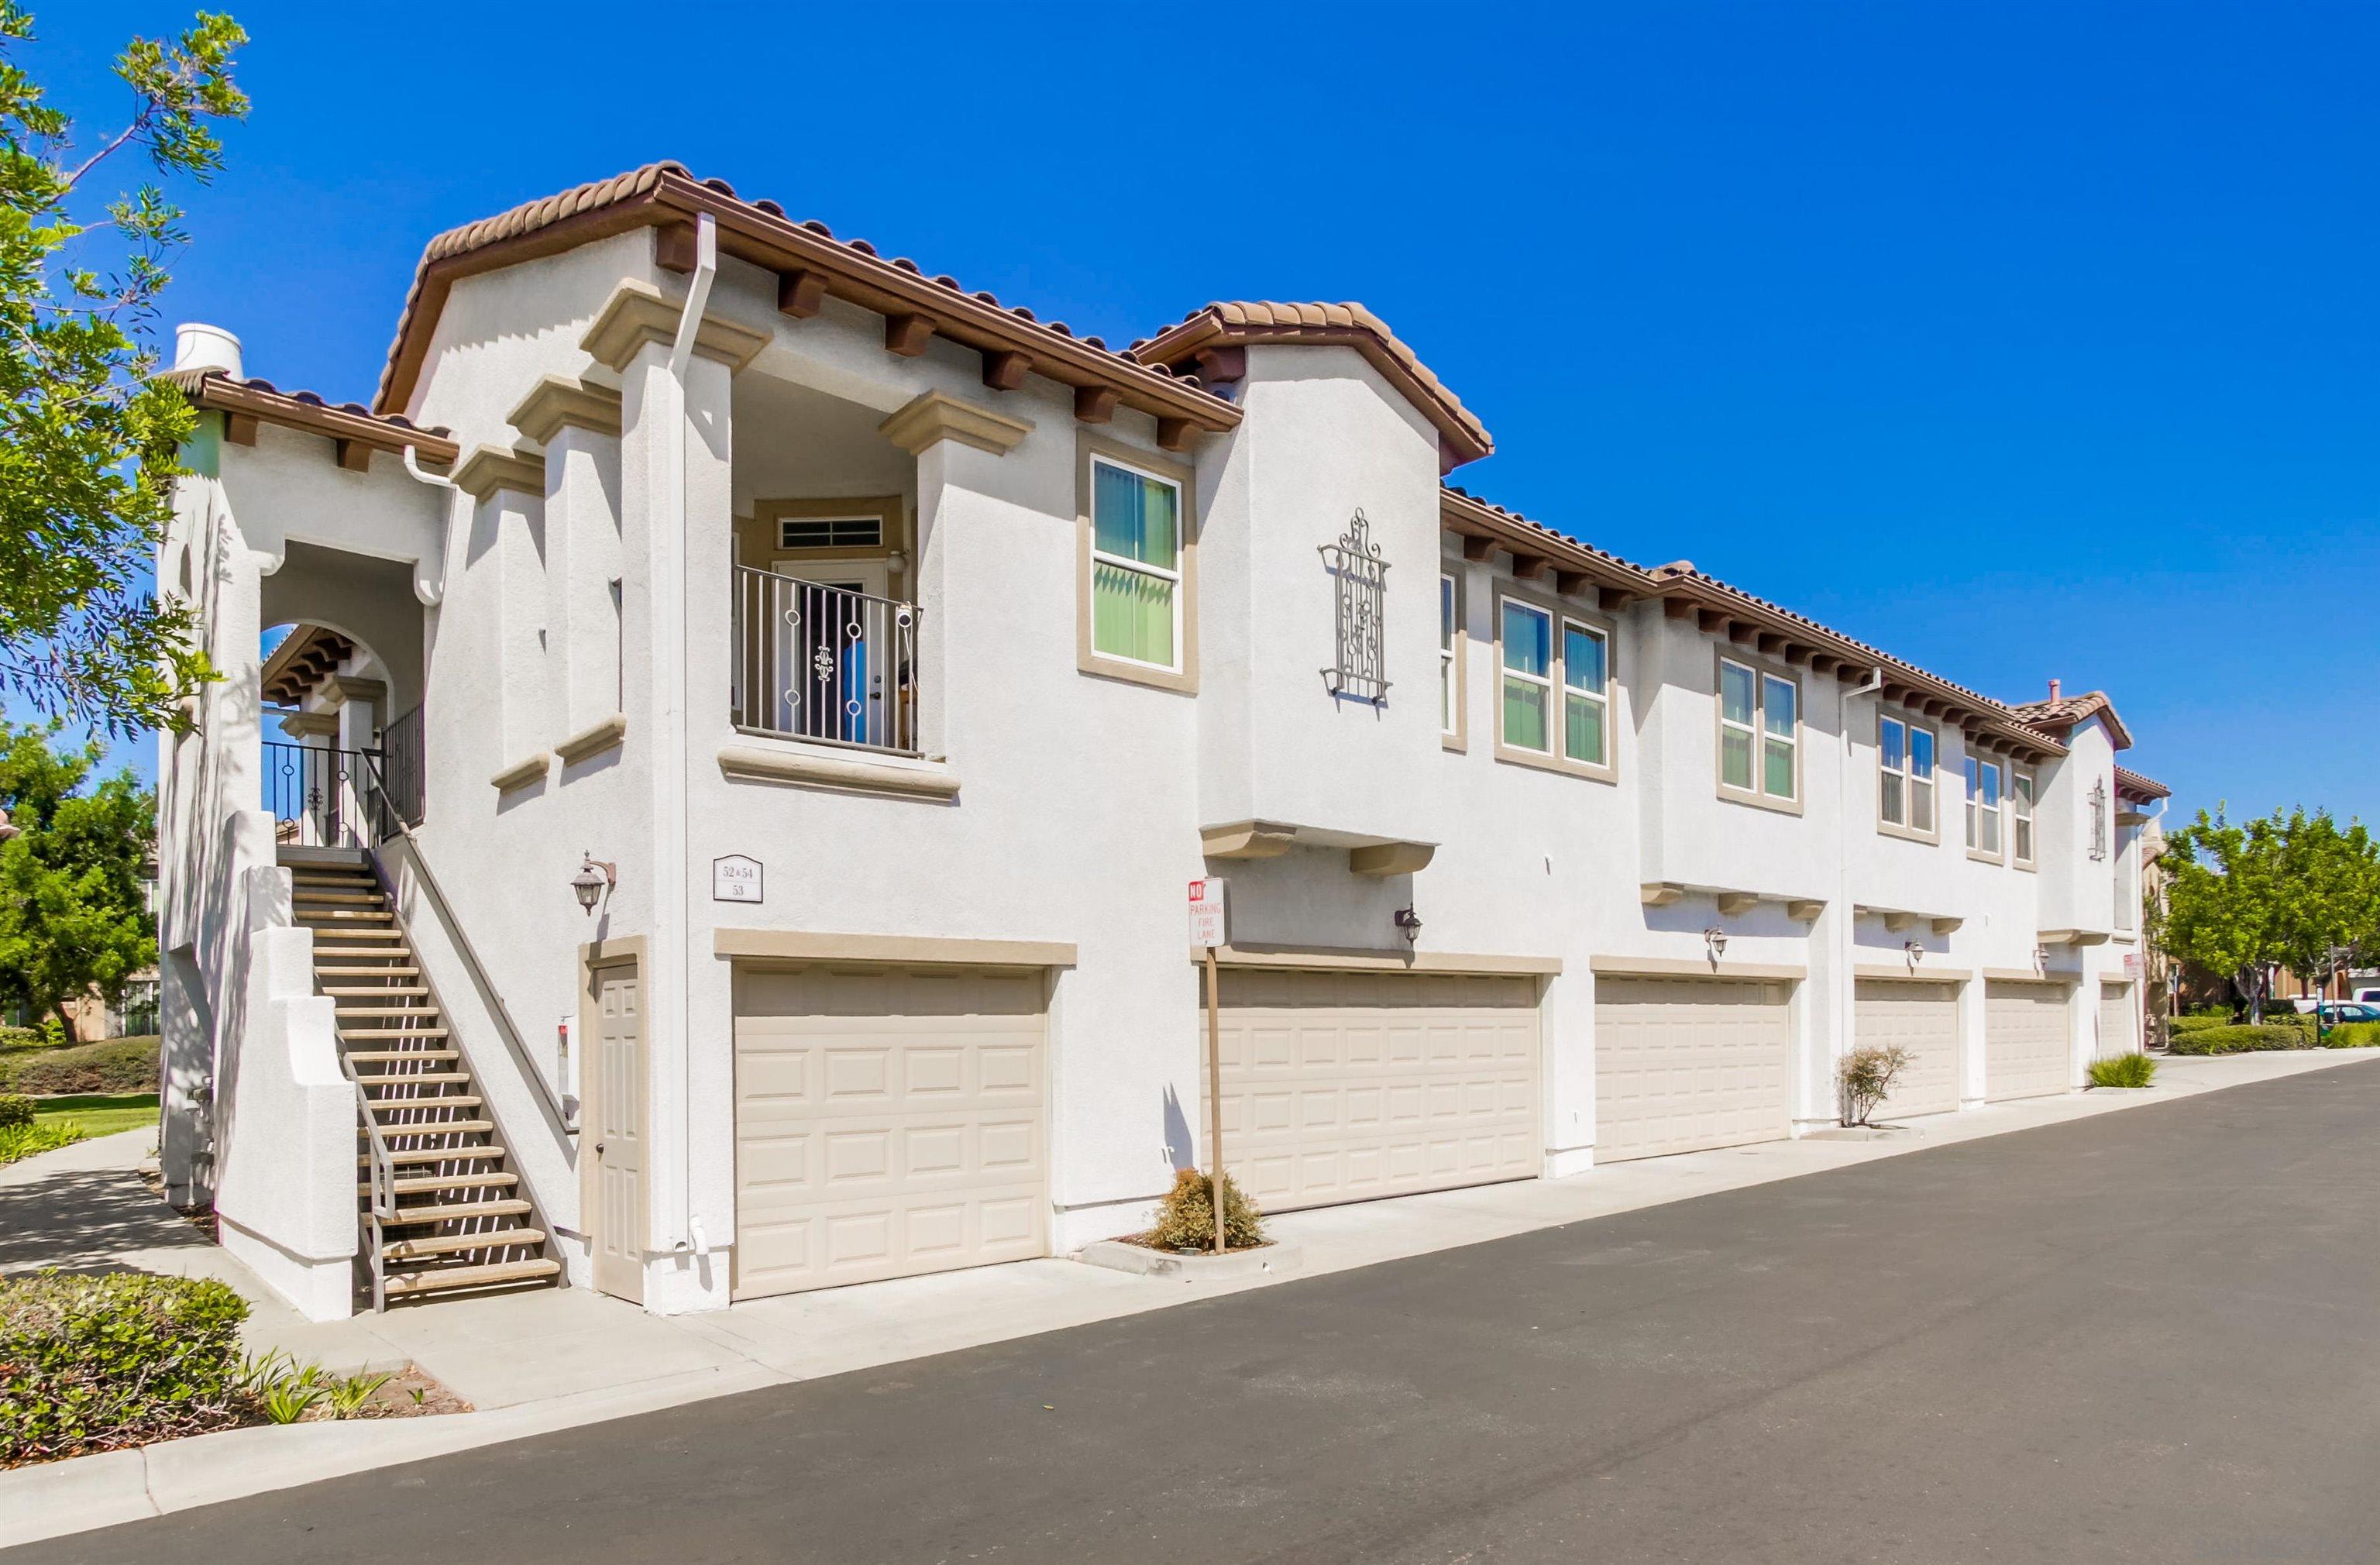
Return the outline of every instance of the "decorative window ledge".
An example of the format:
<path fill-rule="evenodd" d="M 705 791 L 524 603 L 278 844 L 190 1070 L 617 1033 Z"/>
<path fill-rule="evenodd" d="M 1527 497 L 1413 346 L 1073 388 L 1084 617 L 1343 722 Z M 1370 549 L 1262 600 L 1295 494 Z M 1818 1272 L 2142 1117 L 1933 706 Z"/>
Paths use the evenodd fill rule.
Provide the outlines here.
<path fill-rule="evenodd" d="M 850 751 L 819 746 L 746 743 L 722 746 L 717 755 L 722 772 L 731 780 L 831 788 L 842 791 L 942 801 L 956 797 L 961 783 L 946 761 L 865 758 Z"/>
<path fill-rule="evenodd" d="M 615 712 L 555 744 L 554 752 L 565 765 L 576 764 L 618 746 L 624 742 L 627 721 L 624 713 Z"/>
<path fill-rule="evenodd" d="M 544 780 L 551 768 L 552 758 L 551 751 L 540 751 L 492 775 L 490 780 L 492 785 L 501 793 L 507 793 Z"/>

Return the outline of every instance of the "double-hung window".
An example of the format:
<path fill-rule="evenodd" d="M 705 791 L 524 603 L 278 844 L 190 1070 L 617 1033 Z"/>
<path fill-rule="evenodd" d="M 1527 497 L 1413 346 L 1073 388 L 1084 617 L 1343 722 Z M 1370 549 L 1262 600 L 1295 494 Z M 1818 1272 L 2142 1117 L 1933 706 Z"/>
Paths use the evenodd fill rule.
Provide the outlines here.
<path fill-rule="evenodd" d="M 1608 779 L 1613 760 L 1609 632 L 1534 602 L 1506 596 L 1499 605 L 1500 682 L 1500 743 L 1513 759 L 1539 758 L 1561 770 L 1588 772 Z"/>
<path fill-rule="evenodd" d="M 1095 656 L 1169 671 L 1180 670 L 1183 559 L 1181 486 L 1170 479 L 1135 469 L 1103 456 L 1092 459 L 1091 650 Z"/>
<path fill-rule="evenodd" d="M 1879 819 L 1888 825 L 1929 837 L 1935 832 L 1935 775 L 1936 735 L 1931 730 L 1888 716 L 1878 716 L 1879 783 Z"/>
<path fill-rule="evenodd" d="M 1722 789 L 1753 795 L 1756 800 L 1791 803 L 1798 800 L 1799 686 L 1792 681 L 1725 658 L 1719 663 L 1719 780 Z"/>
<path fill-rule="evenodd" d="M 2019 770 L 2010 775 L 2013 854 L 2014 860 L 2018 865 L 2032 866 L 2035 856 L 2034 825 L 2035 781 L 2033 775 Z"/>
<path fill-rule="evenodd" d="M 1967 844 L 1972 853 L 1997 859 L 2001 855 L 2001 823 L 2004 774 L 2001 763 L 1970 755 L 1966 760 L 1966 813 Z"/>
<path fill-rule="evenodd" d="M 1440 575 L 1440 613 L 1439 664 L 1441 698 L 1441 734 L 1450 739 L 1458 738 L 1462 732 L 1460 703 L 1460 671 L 1457 661 L 1457 639 L 1459 632 L 1459 596 L 1457 580 L 1451 573 Z"/>

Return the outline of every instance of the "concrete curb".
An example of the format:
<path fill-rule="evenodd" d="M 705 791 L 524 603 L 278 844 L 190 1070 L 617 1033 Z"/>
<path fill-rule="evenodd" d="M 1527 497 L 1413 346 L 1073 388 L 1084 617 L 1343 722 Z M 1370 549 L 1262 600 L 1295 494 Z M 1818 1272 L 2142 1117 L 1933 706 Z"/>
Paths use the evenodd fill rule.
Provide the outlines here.
<path fill-rule="evenodd" d="M 1287 1275 L 1304 1269 L 1304 1254 L 1296 1244 L 1273 1243 L 1256 1249 L 1228 1252 L 1222 1255 L 1164 1252 L 1124 1241 L 1111 1240 L 1087 1245 L 1077 1258 L 1087 1264 L 1144 1276 L 1178 1279 L 1184 1281 L 1216 1280 L 1263 1275 Z"/>

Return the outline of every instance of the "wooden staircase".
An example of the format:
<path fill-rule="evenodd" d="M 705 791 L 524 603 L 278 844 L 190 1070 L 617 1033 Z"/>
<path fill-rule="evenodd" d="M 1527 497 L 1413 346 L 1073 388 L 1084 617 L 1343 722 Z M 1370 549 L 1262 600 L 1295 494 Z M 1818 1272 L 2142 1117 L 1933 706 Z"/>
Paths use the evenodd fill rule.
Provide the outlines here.
<path fill-rule="evenodd" d="M 561 1271 L 492 1118 L 378 878 L 362 854 L 285 849 L 283 862 L 292 870 L 294 919 L 314 931 L 317 990 L 334 1001 L 342 1054 L 392 1164 L 395 1220 L 371 1221 L 371 1139 L 358 1123 L 358 1207 L 367 1252 L 377 1244 L 379 1256 L 365 1255 L 364 1282 L 377 1276 L 385 1298 L 409 1298 L 554 1284 Z"/>

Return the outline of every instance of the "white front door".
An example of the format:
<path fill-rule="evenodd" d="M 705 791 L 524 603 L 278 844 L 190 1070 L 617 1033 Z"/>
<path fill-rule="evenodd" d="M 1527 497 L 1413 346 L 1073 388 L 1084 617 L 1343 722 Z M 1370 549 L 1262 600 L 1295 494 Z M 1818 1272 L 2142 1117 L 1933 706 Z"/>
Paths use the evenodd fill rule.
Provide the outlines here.
<path fill-rule="evenodd" d="M 588 1077 L 588 1118 L 581 1134 L 591 1171 L 582 1194 L 591 1241 L 594 1282 L 600 1292 L 641 1302 L 646 1227 L 646 1048 L 638 970 L 631 964 L 598 968 L 594 973 L 596 1036 Z"/>

